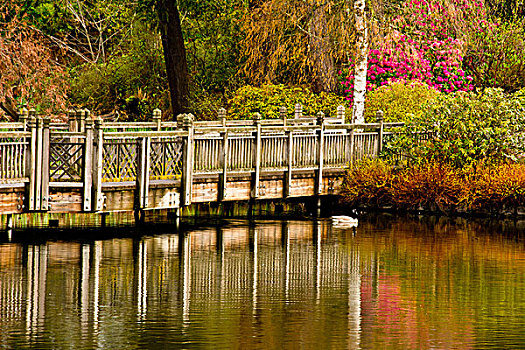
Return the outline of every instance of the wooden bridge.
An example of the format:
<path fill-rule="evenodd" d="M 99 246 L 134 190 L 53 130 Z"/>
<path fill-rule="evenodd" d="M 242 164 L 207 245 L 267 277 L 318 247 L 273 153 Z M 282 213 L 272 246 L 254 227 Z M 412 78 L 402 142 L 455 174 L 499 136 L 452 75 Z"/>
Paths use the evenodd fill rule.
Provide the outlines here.
<path fill-rule="evenodd" d="M 196 203 L 248 201 L 334 195 L 339 193 L 345 166 L 363 157 L 376 156 L 381 150 L 387 128 L 400 124 L 378 122 L 373 124 L 345 124 L 344 107 L 339 107 L 335 118 L 326 118 L 321 112 L 315 117 L 303 117 L 300 106 L 296 106 L 293 118 L 287 118 L 286 111 L 281 109 L 281 119 L 263 120 L 256 113 L 253 120 L 227 121 L 222 110 L 217 121 L 195 122 L 191 114 L 180 115 L 175 122 L 161 122 L 159 109 L 155 111 L 151 122 L 119 123 L 92 119 L 88 110 L 70 112 L 68 123 L 52 123 L 49 118 L 42 118 L 33 111 L 22 111 L 18 123 L 0 123 L 0 214 L 86 212 L 101 212 L 134 211 L 138 216 L 146 210 L 180 208 Z"/>

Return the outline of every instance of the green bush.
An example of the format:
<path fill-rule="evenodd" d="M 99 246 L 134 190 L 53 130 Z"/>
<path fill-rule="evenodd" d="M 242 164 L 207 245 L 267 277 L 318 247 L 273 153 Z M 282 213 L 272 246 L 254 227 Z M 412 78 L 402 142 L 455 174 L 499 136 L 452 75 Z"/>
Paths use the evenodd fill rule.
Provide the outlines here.
<path fill-rule="evenodd" d="M 345 105 L 344 98 L 335 94 L 322 92 L 319 94 L 315 94 L 307 88 L 299 87 L 287 87 L 283 85 L 265 85 L 261 87 L 245 86 L 237 90 L 229 101 L 228 117 L 234 119 L 252 119 L 254 113 L 258 112 L 266 119 L 279 118 L 279 109 L 283 106 L 287 108 L 289 118 L 293 115 L 295 104 L 300 103 L 303 107 L 303 115 L 308 116 L 314 116 L 320 111 L 324 112 L 327 117 L 335 117 L 338 105 Z M 347 119 L 350 117 L 347 112 Z"/>
<path fill-rule="evenodd" d="M 75 69 L 72 75 L 76 76 L 71 86 L 70 99 L 74 104 L 88 108 L 97 113 L 106 113 L 116 110 L 122 112 L 123 119 L 141 120 L 150 114 L 156 108 L 167 110 L 170 103 L 168 85 L 165 71 L 162 47 L 157 35 L 139 23 L 135 23 L 129 39 L 122 47 L 119 55 L 115 55 L 104 63 L 94 64 L 86 64 Z"/>
<path fill-rule="evenodd" d="M 384 113 L 384 121 L 389 122 L 407 121 L 407 116 L 412 114 L 418 116 L 422 114 L 424 110 L 424 105 L 428 102 L 436 99 L 439 94 L 437 90 L 431 88 L 427 85 L 419 82 L 411 81 L 413 82 L 395 82 L 368 93 L 365 105 L 365 120 L 368 122 L 375 122 L 376 116 L 376 112 L 381 109 Z"/>
<path fill-rule="evenodd" d="M 488 27 L 483 31 L 477 31 L 472 33 L 468 41 L 466 42 L 467 50 L 464 61 L 469 73 L 474 77 L 474 82 L 477 87 L 500 87 L 508 91 L 515 91 L 525 85 L 525 57 L 523 53 L 525 49 L 525 19 L 521 18 L 517 20 L 506 22 Z"/>
<path fill-rule="evenodd" d="M 502 89 L 491 88 L 478 92 L 458 93 L 454 95 L 441 95 L 435 100 L 427 105 L 423 112 L 407 121 L 402 133 L 394 135 L 393 140 L 385 146 L 387 153 L 402 154 L 417 162 L 432 160 L 449 164 L 459 168 L 471 165 L 481 160 L 488 161 L 516 160 L 525 151 L 523 127 L 525 123 L 525 113 L 516 95 L 505 95 Z M 423 135 L 430 133 L 429 139 L 425 141 Z"/>

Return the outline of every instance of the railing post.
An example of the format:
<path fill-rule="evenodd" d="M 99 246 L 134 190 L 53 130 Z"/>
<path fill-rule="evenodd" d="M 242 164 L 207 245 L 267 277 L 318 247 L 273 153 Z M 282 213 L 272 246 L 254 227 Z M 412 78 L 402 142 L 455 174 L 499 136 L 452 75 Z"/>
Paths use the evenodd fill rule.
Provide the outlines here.
<path fill-rule="evenodd" d="M 184 119 L 186 115 L 187 114 L 178 114 L 176 118 L 177 126 L 178 129 L 184 127 Z"/>
<path fill-rule="evenodd" d="M 85 132 L 84 155 L 83 186 L 83 211 L 91 211 L 92 207 L 92 198 L 93 162 L 93 120 L 89 119 L 84 121 Z M 82 115 L 87 115 L 90 111 L 82 111 Z"/>
<path fill-rule="evenodd" d="M 292 179 L 293 156 L 293 132 L 292 130 L 288 130 L 286 131 L 287 135 L 287 162 L 288 168 L 284 182 L 283 195 L 286 198 L 290 196 L 290 190 Z"/>
<path fill-rule="evenodd" d="M 35 210 L 37 179 L 36 180 L 37 151 L 37 146 L 38 142 L 37 137 L 37 122 L 35 116 L 35 110 L 31 110 L 29 113 L 29 118 L 28 127 L 31 134 L 30 145 L 30 156 L 28 159 L 27 167 L 27 171 L 29 176 L 28 199 L 28 207 L 31 211 Z"/>
<path fill-rule="evenodd" d="M 302 118 L 302 105 L 299 103 L 298 102 L 295 106 L 294 114 L 294 118 Z"/>
<path fill-rule="evenodd" d="M 150 166 L 150 161 L 151 137 L 141 137 L 137 139 L 137 166 L 136 185 L 135 206 L 135 210 L 142 210 L 148 207 L 149 178 Z"/>
<path fill-rule="evenodd" d="M 69 110 L 68 113 L 68 131 L 71 132 L 76 132 L 77 130 L 77 120 L 76 116 L 77 112 L 74 110 Z"/>
<path fill-rule="evenodd" d="M 23 125 L 23 131 L 27 131 L 28 125 L 27 127 L 27 123 L 29 118 L 29 111 L 27 110 L 28 109 L 24 107 L 20 109 L 19 116 L 19 123 L 20 121 Z"/>
<path fill-rule="evenodd" d="M 219 201 L 224 201 L 227 195 L 227 175 L 229 163 L 229 151 L 228 130 L 226 129 L 223 134 L 222 157 L 223 167 L 223 171 L 220 178 L 219 189 L 219 193 L 218 197 Z"/>
<path fill-rule="evenodd" d="M 280 119 L 284 120 L 283 121 L 283 126 L 287 126 L 287 108 L 283 106 L 279 108 Z"/>
<path fill-rule="evenodd" d="M 102 119 L 98 118 L 94 120 L 93 153 L 93 190 L 92 194 L 93 202 L 93 207 L 92 205 L 94 211 L 99 211 L 103 210 L 104 201 L 102 194 L 102 182 L 103 160 L 103 130 Z"/>
<path fill-rule="evenodd" d="M 42 195 L 41 204 L 41 210 L 49 210 L 49 183 L 50 171 L 49 167 L 50 147 L 50 118 L 46 116 L 43 120 L 42 145 L 42 170 L 41 191 Z"/>
<path fill-rule="evenodd" d="M 354 151 L 354 130 L 353 128 L 347 131 L 346 153 L 346 158 L 349 165 L 353 165 Z"/>
<path fill-rule="evenodd" d="M 85 123 L 89 115 L 89 110 L 85 109 L 82 109 L 78 111 L 77 116 L 78 119 L 77 124 L 78 122 L 77 131 L 80 132 L 84 132 L 85 130 Z"/>
<path fill-rule="evenodd" d="M 161 110 L 157 108 L 153 110 L 153 119 L 156 124 L 157 131 L 161 131 L 162 125 L 162 114 Z"/>
<path fill-rule="evenodd" d="M 378 131 L 378 140 L 377 155 L 379 158 L 380 153 L 382 152 L 383 146 L 384 126 L 384 113 L 382 110 L 378 110 L 376 114 L 376 119 L 378 124 L 379 123 L 380 125 Z"/>
<path fill-rule="evenodd" d="M 187 131 L 187 136 L 184 141 L 183 148 L 182 191 L 181 201 L 182 205 L 187 206 L 191 204 L 192 200 L 193 165 L 194 159 L 193 160 L 194 148 L 194 135 L 193 114 L 183 114 L 182 117 L 182 124 L 183 128 Z"/>
<path fill-rule="evenodd" d="M 41 210 L 42 188 L 42 174 L 43 152 L 43 125 L 41 116 L 36 116 L 36 130 L 37 128 L 36 135 L 37 144 L 36 147 L 36 169 L 35 192 L 35 206 L 34 210 Z M 36 115 L 36 112 L 32 113 Z"/>
<path fill-rule="evenodd" d="M 218 118 L 221 122 L 223 127 L 225 127 L 227 126 L 226 119 L 226 109 L 222 108 L 221 107 L 218 111 Z"/>
<path fill-rule="evenodd" d="M 254 170 L 252 182 L 251 198 L 254 199 L 259 197 L 260 170 L 261 156 L 261 115 L 255 112 L 253 120 L 256 130 L 254 134 Z"/>
<path fill-rule="evenodd" d="M 345 124 L 345 107 L 341 105 L 337 107 L 337 119 L 341 121 L 340 122 L 341 124 Z"/>
<path fill-rule="evenodd" d="M 323 176 L 324 156 L 324 150 L 325 138 L 324 136 L 325 132 L 324 128 L 325 122 L 325 115 L 322 111 L 317 114 L 317 124 L 320 128 L 318 131 L 319 138 L 318 143 L 318 169 L 316 189 L 316 195 L 322 194 L 322 180 Z"/>

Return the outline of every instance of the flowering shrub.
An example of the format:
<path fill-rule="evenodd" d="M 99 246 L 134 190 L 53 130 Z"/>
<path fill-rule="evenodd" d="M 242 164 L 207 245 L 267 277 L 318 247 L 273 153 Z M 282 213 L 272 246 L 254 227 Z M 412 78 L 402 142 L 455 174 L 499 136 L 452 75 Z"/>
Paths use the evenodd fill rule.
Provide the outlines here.
<path fill-rule="evenodd" d="M 464 41 L 462 37 L 463 33 L 493 27 L 491 23 L 486 20 L 487 15 L 482 2 L 475 0 L 411 0 L 404 3 L 402 14 L 393 19 L 400 29 L 389 32 L 378 47 L 369 52 L 367 78 L 367 91 L 372 91 L 382 86 L 399 81 L 420 81 L 441 92 L 450 93 L 458 91 L 471 91 L 474 87 L 472 83 L 473 79 L 463 68 L 463 61 Z M 351 102 L 353 98 L 354 76 L 352 71 L 339 71 L 340 82 L 347 99 Z"/>

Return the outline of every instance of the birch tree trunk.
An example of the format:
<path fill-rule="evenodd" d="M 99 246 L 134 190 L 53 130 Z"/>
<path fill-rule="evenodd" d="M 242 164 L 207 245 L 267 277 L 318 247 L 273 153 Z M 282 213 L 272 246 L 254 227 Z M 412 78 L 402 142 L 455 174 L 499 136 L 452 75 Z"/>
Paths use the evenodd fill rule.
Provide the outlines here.
<path fill-rule="evenodd" d="M 368 31 L 366 22 L 365 5 L 365 0 L 354 0 L 354 6 L 356 27 L 357 45 L 357 50 L 355 66 L 354 92 L 353 97 L 352 122 L 355 123 L 364 123 L 364 111 L 366 88 L 367 67 L 368 45 Z"/>

